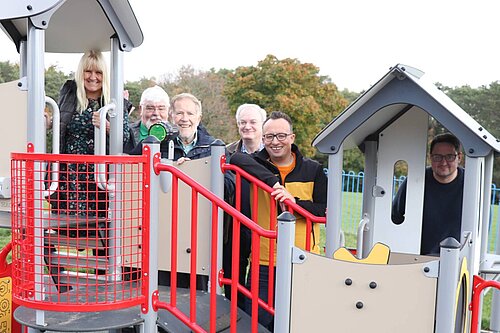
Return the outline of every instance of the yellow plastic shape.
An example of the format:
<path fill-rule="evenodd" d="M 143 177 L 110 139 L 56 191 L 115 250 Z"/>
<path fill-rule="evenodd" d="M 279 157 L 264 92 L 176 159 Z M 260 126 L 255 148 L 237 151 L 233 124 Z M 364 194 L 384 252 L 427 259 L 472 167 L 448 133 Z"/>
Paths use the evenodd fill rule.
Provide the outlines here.
<path fill-rule="evenodd" d="M 380 243 L 376 243 L 371 250 L 367 257 L 362 259 L 357 258 L 348 250 L 345 247 L 341 248 L 334 252 L 333 257 L 334 259 L 343 261 L 361 263 L 368 264 L 383 265 L 388 264 L 390 251 L 389 247 L 387 245 Z"/>

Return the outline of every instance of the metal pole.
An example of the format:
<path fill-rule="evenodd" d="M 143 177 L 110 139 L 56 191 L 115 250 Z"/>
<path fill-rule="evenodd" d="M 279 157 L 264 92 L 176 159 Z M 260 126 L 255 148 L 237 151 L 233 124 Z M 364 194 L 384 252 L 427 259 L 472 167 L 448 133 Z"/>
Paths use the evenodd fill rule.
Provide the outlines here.
<path fill-rule="evenodd" d="M 288 212 L 284 212 L 278 216 L 277 250 L 276 273 L 276 286 L 275 309 L 274 327 L 276 333 L 286 333 L 290 331 L 291 292 L 292 266 L 292 254 L 295 238 L 295 225 L 296 219 L 294 215 Z"/>
<path fill-rule="evenodd" d="M 372 189 L 376 186 L 377 166 L 377 154 L 378 142 L 374 141 L 364 141 L 365 149 L 365 158 L 364 183 L 362 199 L 363 213 L 363 219 L 368 221 L 367 222 L 366 228 L 363 229 L 363 244 L 357 244 L 363 248 L 363 254 L 368 254 L 373 245 L 373 237 L 374 223 L 373 219 L 375 212 L 375 198 Z"/>
<path fill-rule="evenodd" d="M 120 51 L 118 38 L 115 37 L 111 39 L 111 51 L 110 86 L 111 100 L 115 103 L 115 108 L 113 114 L 110 118 L 110 132 L 109 136 L 110 148 L 109 155 L 117 155 L 122 153 L 123 147 L 123 69 L 122 51 Z M 110 165 L 110 177 L 109 182 L 114 184 L 114 190 L 115 200 L 110 200 L 109 215 L 110 220 L 109 233 L 108 237 L 110 241 L 109 252 L 109 262 L 110 272 L 114 281 L 121 280 L 122 262 L 121 243 L 122 237 L 121 233 L 122 227 L 122 195 L 121 191 L 122 165 L 117 164 L 115 165 Z M 100 129 L 101 133 L 105 133 L 105 127 Z M 101 155 L 105 155 L 105 151 L 101 151 Z"/>
<path fill-rule="evenodd" d="M 340 237 L 342 222 L 342 175 L 343 151 L 343 147 L 340 147 L 336 154 L 329 155 L 328 164 L 328 192 L 329 194 L 327 199 L 326 228 L 326 256 L 332 258 L 334 251 L 340 247 Z"/>
<path fill-rule="evenodd" d="M 444 239 L 440 244 L 441 248 L 440 253 L 440 264 L 437 291 L 436 314 L 436 333 L 453 333 L 455 324 L 455 310 L 457 286 L 459 275 L 460 261 L 459 263 L 460 243 L 452 237 Z"/>
<path fill-rule="evenodd" d="M 110 75 L 110 92 L 111 98 L 115 103 L 116 107 L 115 109 L 116 117 L 110 117 L 110 155 L 117 155 L 123 153 L 123 76 L 123 53 L 120 49 L 119 45 L 120 41 L 117 37 L 111 38 L 111 52 Z"/>
<path fill-rule="evenodd" d="M 157 312 L 154 311 L 152 301 L 154 292 L 158 290 L 158 235 L 159 213 L 159 176 L 154 171 L 153 162 L 153 158 L 156 153 L 159 153 L 160 147 L 160 143 L 155 137 L 149 137 L 144 140 L 143 145 L 148 146 L 151 150 L 150 160 L 151 164 L 150 175 L 150 198 L 150 212 L 149 241 L 150 245 L 149 250 L 149 268 L 148 266 L 149 275 L 148 279 L 149 283 L 149 289 L 147 297 L 148 301 L 148 310 L 147 314 L 141 313 L 141 316 L 144 320 L 144 333 L 157 333 L 157 328 L 156 324 L 157 318 Z"/>
<path fill-rule="evenodd" d="M 27 59 L 27 67 L 28 104 L 27 127 L 27 141 L 33 143 L 35 152 L 40 153 L 45 153 L 45 141 L 44 110 L 45 104 L 44 81 L 44 63 L 45 31 L 41 29 L 36 28 L 31 19 L 28 19 L 27 54 L 31 55 Z M 34 202 L 34 222 L 35 228 L 34 232 L 35 242 L 34 252 L 35 262 L 35 300 L 39 301 L 43 301 L 43 269 L 44 265 L 43 258 L 43 238 L 42 204 L 43 200 L 42 196 L 42 176 L 40 172 L 36 172 L 34 176 L 34 191 L 35 195 Z M 45 325 L 45 318 L 43 310 L 36 310 L 36 321 L 37 325 Z M 42 166 L 40 162 L 36 162 L 34 166 L 36 170 L 43 170 Z"/>
<path fill-rule="evenodd" d="M 221 171 L 220 164 L 220 159 L 225 153 L 225 146 L 223 142 L 217 139 L 211 146 L 211 164 L 210 168 L 211 172 L 211 192 L 224 200 L 224 175 Z M 223 212 L 220 208 L 218 211 L 218 233 L 217 237 L 218 241 L 217 248 L 217 273 L 221 270 L 222 266 L 223 242 Z M 222 293 L 222 287 L 216 282 L 216 293 L 220 296 Z M 208 290 L 210 288 L 211 280 L 209 282 Z M 210 249 L 212 240 L 210 239 Z M 210 279 L 212 278 L 209 274 Z"/>

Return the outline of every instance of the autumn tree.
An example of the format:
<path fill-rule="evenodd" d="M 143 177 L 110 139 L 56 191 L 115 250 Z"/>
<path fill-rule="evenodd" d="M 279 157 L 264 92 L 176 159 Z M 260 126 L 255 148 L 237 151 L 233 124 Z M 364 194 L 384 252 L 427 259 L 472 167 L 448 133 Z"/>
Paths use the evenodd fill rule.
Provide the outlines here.
<path fill-rule="evenodd" d="M 228 74 L 224 92 L 227 97 L 231 111 L 234 114 L 238 105 L 245 103 L 255 103 L 270 111 L 279 110 L 287 113 L 292 119 L 296 136 L 296 142 L 304 155 L 312 156 L 316 152 L 310 144 L 320 130 L 326 126 L 347 104 L 346 100 L 340 95 L 337 88 L 328 77 L 319 75 L 319 68 L 312 64 L 306 63 L 301 63 L 296 59 L 289 58 L 281 60 L 272 55 L 268 55 L 264 60 L 258 62 L 257 66 L 239 67 L 232 73 Z"/>

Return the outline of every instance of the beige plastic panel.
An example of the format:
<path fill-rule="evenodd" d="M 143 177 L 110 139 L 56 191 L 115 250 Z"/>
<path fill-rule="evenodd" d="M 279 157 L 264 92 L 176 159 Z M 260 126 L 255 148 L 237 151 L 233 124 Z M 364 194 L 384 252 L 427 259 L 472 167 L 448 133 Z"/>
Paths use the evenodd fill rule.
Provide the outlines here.
<path fill-rule="evenodd" d="M 6 83 L 0 84 L 1 117 L 0 128 L 1 137 L 3 138 L 0 147 L 0 177 L 10 177 L 10 152 L 25 152 L 27 143 L 27 91 L 21 91 L 17 85 L 18 80 Z M 6 199 L 0 198 L 0 227 L 10 227 L 10 214 L 4 212 L 10 212 L 10 199 Z"/>
<path fill-rule="evenodd" d="M 179 206 L 178 229 L 178 262 L 177 272 L 190 273 L 190 255 L 186 250 L 191 248 L 191 189 L 186 186 L 183 182 L 179 181 Z M 158 242 L 159 246 L 158 257 L 158 270 L 171 271 L 171 262 L 170 258 L 171 250 L 171 239 L 172 201 L 171 192 L 163 193 L 160 189 L 159 200 L 159 223 Z M 198 195 L 198 241 L 197 274 L 204 275 L 209 275 L 211 220 L 211 205 L 209 201 Z M 210 188 L 210 158 L 188 161 L 177 167 L 206 188 Z M 127 243 L 130 236 L 137 237 L 138 231 L 136 235 L 124 234 L 124 253 L 125 263 L 129 264 L 127 251 L 129 244 Z M 124 211 L 127 212 L 132 210 L 125 208 Z M 137 262 L 137 258 L 130 259 Z M 129 200 L 125 199 L 125 205 Z"/>
<path fill-rule="evenodd" d="M 296 333 L 312 332 L 389 333 L 433 333 L 437 279 L 423 276 L 422 264 L 390 265 L 375 265 L 346 262 L 331 259 L 308 253 L 306 261 L 302 264 L 293 264 L 293 271 L 291 317 L 291 332 Z M 347 278 L 352 279 L 352 285 L 348 286 L 344 283 Z M 377 286 L 374 290 L 369 287 L 370 282 L 376 282 Z M 359 310 L 355 305 L 362 301 L 363 307 Z"/>
<path fill-rule="evenodd" d="M 416 254 L 420 253 L 421 226 L 426 158 L 428 130 L 428 113 L 417 107 L 413 107 L 379 135 L 379 140 L 377 174 L 377 186 L 385 191 L 384 195 L 375 197 L 375 210 L 373 228 L 373 243 L 380 242 L 389 246 L 392 251 Z M 408 180 L 405 221 L 399 225 L 392 223 L 391 216 L 394 164 L 400 160 L 406 161 L 408 166 Z"/>

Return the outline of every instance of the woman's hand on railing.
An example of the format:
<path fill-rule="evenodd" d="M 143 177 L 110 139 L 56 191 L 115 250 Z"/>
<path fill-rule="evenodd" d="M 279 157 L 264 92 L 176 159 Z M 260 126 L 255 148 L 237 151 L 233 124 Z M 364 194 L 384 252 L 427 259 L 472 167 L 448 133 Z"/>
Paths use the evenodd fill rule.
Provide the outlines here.
<path fill-rule="evenodd" d="M 100 128 L 100 112 L 98 111 L 94 112 L 93 111 L 92 118 L 92 123 L 94 127 Z M 110 123 L 107 119 L 106 121 L 106 133 L 109 134 L 110 128 Z"/>

